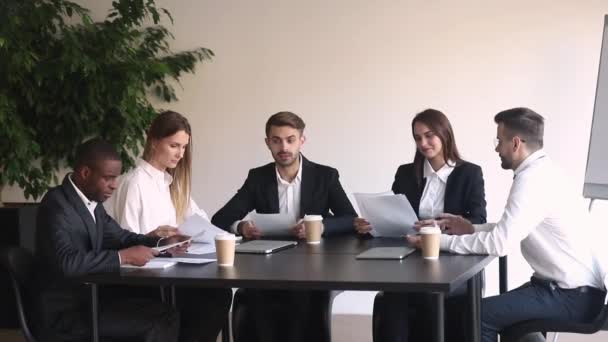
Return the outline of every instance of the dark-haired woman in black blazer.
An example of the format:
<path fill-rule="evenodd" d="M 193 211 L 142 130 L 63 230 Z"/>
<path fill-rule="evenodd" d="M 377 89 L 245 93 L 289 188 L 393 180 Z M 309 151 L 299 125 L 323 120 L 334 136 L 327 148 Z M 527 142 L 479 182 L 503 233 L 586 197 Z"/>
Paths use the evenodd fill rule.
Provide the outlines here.
<path fill-rule="evenodd" d="M 404 194 L 421 220 L 435 218 L 444 213 L 463 216 L 473 223 L 486 223 L 486 205 L 482 170 L 479 166 L 462 160 L 457 149 L 451 124 L 442 112 L 432 109 L 428 109 L 415 116 L 412 122 L 412 131 L 417 147 L 414 163 L 402 165 L 397 170 L 391 190 L 396 194 Z M 429 296 L 422 294 L 384 293 L 383 300 L 377 301 L 374 307 L 374 316 L 378 317 L 375 336 L 376 342 L 386 342 L 427 341 L 431 339 L 429 325 L 431 317 Z M 466 288 L 455 290 L 446 300 L 446 320 L 445 324 L 447 341 L 465 341 L 463 315 L 465 308 L 464 295 Z M 355 229 L 361 234 L 367 234 L 372 228 L 364 218 L 357 218 L 354 222 Z"/>

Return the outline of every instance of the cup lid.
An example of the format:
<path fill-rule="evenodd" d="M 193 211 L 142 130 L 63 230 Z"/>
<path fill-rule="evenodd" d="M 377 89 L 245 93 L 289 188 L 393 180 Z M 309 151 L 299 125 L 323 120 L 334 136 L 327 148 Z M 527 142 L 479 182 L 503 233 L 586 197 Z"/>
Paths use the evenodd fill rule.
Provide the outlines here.
<path fill-rule="evenodd" d="M 215 240 L 236 240 L 236 236 L 234 234 L 226 233 L 220 233 L 215 236 Z"/>
<path fill-rule="evenodd" d="M 322 221 L 323 219 L 322 215 L 305 215 L 304 217 L 304 221 Z"/>
<path fill-rule="evenodd" d="M 426 226 L 428 227 L 424 227 L 420 228 L 420 234 L 441 234 L 441 230 L 439 227 L 435 226 Z"/>

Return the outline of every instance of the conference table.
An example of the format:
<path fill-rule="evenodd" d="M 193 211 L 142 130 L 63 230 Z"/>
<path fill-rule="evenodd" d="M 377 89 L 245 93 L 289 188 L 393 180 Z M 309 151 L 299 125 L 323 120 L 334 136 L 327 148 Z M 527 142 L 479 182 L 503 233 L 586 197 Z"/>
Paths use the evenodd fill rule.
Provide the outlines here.
<path fill-rule="evenodd" d="M 98 342 L 98 285 L 161 286 L 231 288 L 285 289 L 380 291 L 403 292 L 422 292 L 431 294 L 434 309 L 433 320 L 433 342 L 444 342 L 444 297 L 450 292 L 466 283 L 468 303 L 467 318 L 467 331 L 471 342 L 480 342 L 481 272 L 495 257 L 486 255 L 461 255 L 442 253 L 437 261 L 424 259 L 418 251 L 401 260 L 357 260 L 356 255 L 372 247 L 387 247 L 402 246 L 406 244 L 404 238 L 366 238 L 348 235 L 323 238 L 320 244 L 308 244 L 303 240 L 295 247 L 267 255 L 249 254 L 236 254 L 234 267 L 218 267 L 216 262 L 204 265 L 180 264 L 164 269 L 121 269 L 120 273 L 104 273 L 87 275 L 81 280 L 91 286 L 93 341 Z"/>

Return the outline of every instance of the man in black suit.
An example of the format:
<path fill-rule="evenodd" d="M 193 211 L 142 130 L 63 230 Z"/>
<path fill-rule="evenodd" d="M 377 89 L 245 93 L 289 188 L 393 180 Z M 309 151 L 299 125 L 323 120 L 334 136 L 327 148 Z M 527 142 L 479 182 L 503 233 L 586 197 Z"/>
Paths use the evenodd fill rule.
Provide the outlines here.
<path fill-rule="evenodd" d="M 300 220 L 304 215 L 323 215 L 324 235 L 355 232 L 352 226 L 353 219 L 357 216 L 339 181 L 339 175 L 336 169 L 309 161 L 299 152 L 305 141 L 304 131 L 305 125 L 301 118 L 290 112 L 280 112 L 271 116 L 266 124 L 266 144 L 275 162 L 250 170 L 244 184 L 227 204 L 213 216 L 212 223 L 224 229 L 242 235 L 248 239 L 258 239 L 263 234 L 253 221 L 241 221 L 250 211 L 255 210 L 259 213 L 283 213 L 291 216 L 296 223 L 291 229 L 291 235 L 304 239 L 306 229 Z M 259 340 L 272 341 L 277 339 L 293 341 L 307 338 L 303 331 L 317 328 L 307 318 L 311 316 L 311 309 L 320 301 L 327 301 L 329 297 L 326 292 L 298 291 L 251 291 L 248 300 L 253 303 L 254 315 L 248 319 L 255 319 Z M 276 336 L 281 325 L 288 325 L 288 335 Z M 282 321 L 287 317 L 287 322 Z"/>
<path fill-rule="evenodd" d="M 162 239 L 133 233 L 121 228 L 105 211 L 103 206 L 98 204 L 111 196 L 117 185 L 117 178 L 122 171 L 120 157 L 111 145 L 101 140 L 89 140 L 79 147 L 76 158 L 74 172 L 66 176 L 60 186 L 50 189 L 43 199 L 38 213 L 36 239 L 36 254 L 38 266 L 39 305 L 38 320 L 41 340 L 50 341 L 91 341 L 90 314 L 90 291 L 76 278 L 87 274 L 103 272 L 118 272 L 121 264 L 144 265 L 159 253 L 150 247 L 174 242 L 180 238 Z M 197 327 L 189 328 L 182 317 L 168 305 L 161 303 L 159 289 L 145 288 L 106 287 L 100 289 L 99 332 L 101 338 L 144 341 L 179 341 L 188 341 L 215 340 L 219 329 L 211 332 L 204 315 L 192 314 L 191 310 L 181 316 L 195 317 Z M 187 300 L 198 306 L 197 310 L 213 311 L 222 305 L 224 318 L 230 305 L 230 300 L 211 301 L 201 308 L 202 304 L 193 291 Z M 210 309 L 207 305 L 218 304 Z M 180 248 L 171 252 L 181 252 Z"/>

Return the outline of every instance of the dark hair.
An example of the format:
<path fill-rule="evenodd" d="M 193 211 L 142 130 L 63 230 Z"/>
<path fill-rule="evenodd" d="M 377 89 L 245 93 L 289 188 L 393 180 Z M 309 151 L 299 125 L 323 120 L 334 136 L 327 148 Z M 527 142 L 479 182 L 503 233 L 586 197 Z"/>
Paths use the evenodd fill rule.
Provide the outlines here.
<path fill-rule="evenodd" d="M 522 107 L 518 107 L 502 111 L 495 115 L 494 120 L 497 124 L 502 123 L 510 135 L 511 138 L 517 135 L 533 149 L 537 150 L 543 147 L 544 123 L 544 118 L 539 114 L 528 108 Z"/>
<path fill-rule="evenodd" d="M 180 131 L 185 131 L 189 137 L 189 142 L 186 148 L 183 156 L 175 168 L 166 170 L 173 178 L 170 188 L 171 199 L 176 211 L 177 222 L 180 223 L 184 220 L 190 201 L 192 178 L 191 174 L 192 170 L 192 132 L 191 127 L 187 119 L 179 113 L 172 111 L 166 111 L 159 114 L 153 121 L 147 133 L 146 143 L 144 148 L 143 159 L 149 162 L 153 158 L 154 150 L 154 142 L 173 135 Z"/>
<path fill-rule="evenodd" d="M 78 170 L 86 166 L 94 170 L 100 161 L 109 160 L 121 160 L 120 156 L 112 144 L 99 138 L 93 138 L 81 144 L 77 149 L 73 166 L 74 170 Z"/>
<path fill-rule="evenodd" d="M 456 145 L 455 138 L 451 124 L 446 115 L 441 112 L 441 111 L 433 109 L 426 109 L 415 116 L 411 124 L 412 132 L 412 136 L 414 136 L 414 127 L 417 122 L 424 124 L 429 127 L 432 132 L 439 138 L 442 144 L 442 154 L 445 161 L 447 163 L 451 161 L 458 165 L 462 163 L 463 161 Z M 414 169 L 415 167 L 417 181 L 419 186 L 422 184 L 423 168 L 425 157 L 416 149 L 414 160 Z"/>
<path fill-rule="evenodd" d="M 286 111 L 282 111 L 275 114 L 270 117 L 266 123 L 265 131 L 267 138 L 269 134 L 271 126 L 279 126 L 277 127 L 285 126 L 289 126 L 300 131 L 300 134 L 302 134 L 305 127 L 304 121 L 297 115 L 291 112 Z"/>

